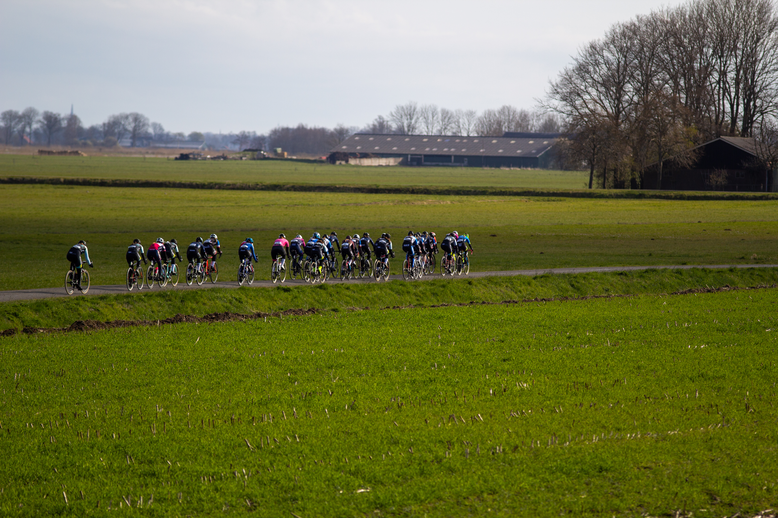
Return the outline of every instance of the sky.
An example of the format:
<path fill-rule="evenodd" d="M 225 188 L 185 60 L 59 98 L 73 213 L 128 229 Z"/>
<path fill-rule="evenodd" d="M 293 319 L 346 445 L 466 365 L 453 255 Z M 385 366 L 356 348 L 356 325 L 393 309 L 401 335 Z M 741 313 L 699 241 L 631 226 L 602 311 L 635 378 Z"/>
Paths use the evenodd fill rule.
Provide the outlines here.
<path fill-rule="evenodd" d="M 67 114 L 72 107 L 85 126 L 101 123 L 114 113 L 139 112 L 173 132 L 222 132 L 255 131 L 263 134 L 278 126 L 364 126 L 380 115 L 386 116 L 394 107 L 411 101 L 451 109 L 493 110 L 505 104 L 532 110 L 558 74 L 585 43 L 602 37 L 611 25 L 660 8 L 677 5 L 678 1 L 638 0 L 546 0 L 542 1 L 508 0 L 286 0 L 0 0 L 0 111 L 32 107 Z"/>

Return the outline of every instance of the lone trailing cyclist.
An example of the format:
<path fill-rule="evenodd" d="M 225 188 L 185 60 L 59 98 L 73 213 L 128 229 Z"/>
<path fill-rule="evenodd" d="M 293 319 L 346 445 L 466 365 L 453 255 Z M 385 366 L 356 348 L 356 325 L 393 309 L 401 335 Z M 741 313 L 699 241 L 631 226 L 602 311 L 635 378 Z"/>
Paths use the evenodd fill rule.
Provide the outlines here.
<path fill-rule="evenodd" d="M 145 252 L 143 247 L 139 239 L 134 239 L 132 244 L 128 248 L 126 254 L 126 259 L 129 267 L 137 270 L 139 268 L 141 260 L 147 265 L 147 261 L 145 257 Z"/>
<path fill-rule="evenodd" d="M 80 240 L 76 245 L 72 246 L 68 252 L 66 258 L 71 262 L 70 269 L 75 271 L 74 280 L 77 289 L 81 290 L 81 271 L 83 263 L 81 256 L 83 255 L 91 268 L 93 268 L 93 262 L 89 259 L 88 249 L 84 240 Z"/>

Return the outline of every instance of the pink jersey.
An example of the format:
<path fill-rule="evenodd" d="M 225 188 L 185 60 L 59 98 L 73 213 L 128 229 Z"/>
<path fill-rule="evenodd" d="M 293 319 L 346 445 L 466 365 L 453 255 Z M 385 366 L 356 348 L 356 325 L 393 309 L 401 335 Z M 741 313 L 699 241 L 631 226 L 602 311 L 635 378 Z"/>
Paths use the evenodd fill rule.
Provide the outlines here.
<path fill-rule="evenodd" d="M 275 246 L 280 246 L 286 248 L 290 247 L 289 246 L 289 241 L 285 238 L 280 238 L 275 240 L 274 245 Z"/>

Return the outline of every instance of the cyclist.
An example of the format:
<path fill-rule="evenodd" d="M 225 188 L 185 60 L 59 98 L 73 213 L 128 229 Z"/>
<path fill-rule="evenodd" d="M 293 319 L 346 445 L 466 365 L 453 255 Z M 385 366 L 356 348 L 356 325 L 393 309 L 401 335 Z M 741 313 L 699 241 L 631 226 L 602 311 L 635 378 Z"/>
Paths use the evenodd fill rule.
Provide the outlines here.
<path fill-rule="evenodd" d="M 369 264 L 371 261 L 371 250 L 370 246 L 374 248 L 375 244 L 368 232 L 364 232 L 362 237 L 360 241 L 360 250 L 363 256 L 366 256 Z"/>
<path fill-rule="evenodd" d="M 331 231 L 329 238 L 330 243 L 331 241 L 332 247 L 335 251 L 336 250 L 340 249 L 340 244 L 338 238 L 338 237 L 335 231 Z"/>
<path fill-rule="evenodd" d="M 428 233 L 427 244 L 428 248 L 433 254 L 437 254 L 438 252 L 438 243 L 436 237 L 436 233 L 434 232 L 430 232 Z"/>
<path fill-rule="evenodd" d="M 220 258 L 222 253 L 221 251 L 219 242 L 215 234 L 212 234 L 210 238 L 204 241 L 203 244 L 204 257 L 207 261 L 209 258 L 212 264 L 215 261 L 217 253 Z"/>
<path fill-rule="evenodd" d="M 70 269 L 75 271 L 74 282 L 78 290 L 82 289 L 80 284 L 81 278 L 81 270 L 83 263 L 81 256 L 84 255 L 87 263 L 93 269 L 93 263 L 89 257 L 85 240 L 80 240 L 77 244 L 72 246 L 65 257 L 71 262 Z"/>
<path fill-rule="evenodd" d="M 354 258 L 352 238 L 347 234 L 345 238 L 344 238 L 340 248 L 342 259 L 346 261 L 349 269 L 350 269 Z"/>
<path fill-rule="evenodd" d="M 374 243 L 374 250 L 376 254 L 376 257 L 382 261 L 386 264 L 388 264 L 388 256 L 394 257 L 394 253 L 392 249 L 391 236 L 387 233 L 383 233 L 381 237 Z"/>
<path fill-rule="evenodd" d="M 470 252 L 473 252 L 473 248 L 468 235 L 463 234 L 457 237 L 457 249 L 461 252 L 465 252 L 469 248 Z"/>
<path fill-rule="evenodd" d="M 323 245 L 324 253 L 328 263 L 331 261 L 335 261 L 335 251 L 333 247 L 332 243 L 326 234 L 321 237 L 321 241 Z"/>
<path fill-rule="evenodd" d="M 147 262 L 144 249 L 139 239 L 134 239 L 132 244 L 128 247 L 126 254 L 126 259 L 129 267 L 136 269 L 139 269 L 141 259 L 146 265 Z"/>
<path fill-rule="evenodd" d="M 410 260 L 411 264 L 411 268 L 415 266 L 415 257 L 418 249 L 413 231 L 409 231 L 406 237 L 404 238 L 402 248 L 405 253 L 406 251 L 406 260 Z"/>
<path fill-rule="evenodd" d="M 203 242 L 203 237 L 197 237 L 195 241 L 190 244 L 187 249 L 187 258 L 189 263 L 196 267 L 205 257 Z"/>
<path fill-rule="evenodd" d="M 286 239 L 285 234 L 281 233 L 278 238 L 275 240 L 271 250 L 271 256 L 274 263 L 278 257 L 280 257 L 279 266 L 281 271 L 285 269 L 285 258 L 290 255 L 289 245 L 289 241 Z"/>
<path fill-rule="evenodd" d="M 162 257 L 161 255 L 164 251 L 164 239 L 160 236 L 155 242 L 150 245 L 147 251 L 147 256 L 152 266 L 156 263 L 157 265 L 162 266 Z"/>
<path fill-rule="evenodd" d="M 416 234 L 417 243 L 418 247 L 418 252 L 420 259 L 422 263 L 422 268 L 426 268 L 428 250 L 427 243 L 427 234 L 425 230 L 424 232 Z"/>
<path fill-rule="evenodd" d="M 220 242 L 218 239 L 217 235 L 215 233 L 210 235 L 209 240 L 211 242 L 219 256 L 220 258 L 222 254 L 222 252 L 220 246 Z"/>
<path fill-rule="evenodd" d="M 299 269 L 302 259 L 304 255 L 305 241 L 300 234 L 297 234 L 295 238 L 290 241 L 290 247 L 291 257 L 294 265 L 296 265 Z"/>
<path fill-rule="evenodd" d="M 445 258 L 446 262 L 451 261 L 451 255 L 455 252 L 456 248 L 456 240 L 451 232 L 444 237 L 441 243 L 441 248 L 445 254 Z M 443 260 L 441 260 L 441 271 L 443 268 Z"/>
<path fill-rule="evenodd" d="M 247 237 L 241 244 L 239 247 L 239 257 L 240 261 L 248 260 L 249 265 L 253 257 L 254 263 L 258 262 L 258 258 L 257 258 L 253 243 L 254 243 L 253 238 Z"/>
<path fill-rule="evenodd" d="M 176 258 L 180 262 L 182 261 L 177 244 L 177 240 L 174 238 L 169 241 L 165 242 L 162 252 L 164 261 L 169 264 L 175 264 Z"/>
<path fill-rule="evenodd" d="M 324 245 L 321 239 L 321 235 L 317 232 L 315 232 L 306 244 L 304 251 L 307 256 L 316 263 L 319 269 L 319 273 L 321 270 L 321 266 L 319 263 L 324 257 Z"/>

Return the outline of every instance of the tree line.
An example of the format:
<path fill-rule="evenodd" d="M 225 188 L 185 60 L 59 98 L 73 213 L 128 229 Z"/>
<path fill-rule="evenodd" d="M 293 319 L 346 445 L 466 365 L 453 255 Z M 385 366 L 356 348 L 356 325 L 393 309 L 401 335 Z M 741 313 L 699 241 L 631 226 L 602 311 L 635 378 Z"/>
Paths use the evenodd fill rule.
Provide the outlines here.
<path fill-rule="evenodd" d="M 85 127 L 76 113 L 64 115 L 49 111 L 40 112 L 31 107 L 21 111 L 9 110 L 0 113 L 0 130 L 5 145 L 61 145 L 73 147 L 103 146 L 112 147 L 120 144 L 132 147 L 144 147 L 154 143 L 172 144 L 187 142 L 205 142 L 206 147 L 214 149 L 253 149 L 271 151 L 279 148 L 293 155 L 300 154 L 322 156 L 354 133 L 459 135 L 468 136 L 500 136 L 507 131 L 520 132 L 530 131 L 557 132 L 561 129 L 558 115 L 505 106 L 479 114 L 473 110 L 449 110 L 432 104 L 420 105 L 414 102 L 396 106 L 387 116 L 380 115 L 372 122 L 362 127 L 339 125 L 334 128 L 301 125 L 293 126 L 278 126 L 266 134 L 258 134 L 253 131 L 242 131 L 224 135 L 211 133 L 193 132 L 188 134 L 167 132 L 162 124 L 150 121 L 145 115 L 135 112 L 110 115 L 103 123 Z"/>
<path fill-rule="evenodd" d="M 612 26 L 602 38 L 584 45 L 566 68 L 549 85 L 542 107 L 560 116 L 568 138 L 567 155 L 572 162 L 589 166 L 591 188 L 596 179 L 602 187 L 653 186 L 641 184 L 648 166 L 657 167 L 660 186 L 664 161 L 670 159 L 680 165 L 690 164 L 695 158 L 694 147 L 720 136 L 754 137 L 761 145 L 758 149 L 769 150 L 776 141 L 776 109 L 778 105 L 778 17 L 772 0 L 693 0 L 681 6 L 661 9 Z M 763 159 L 770 162 L 769 152 L 765 152 Z"/>

